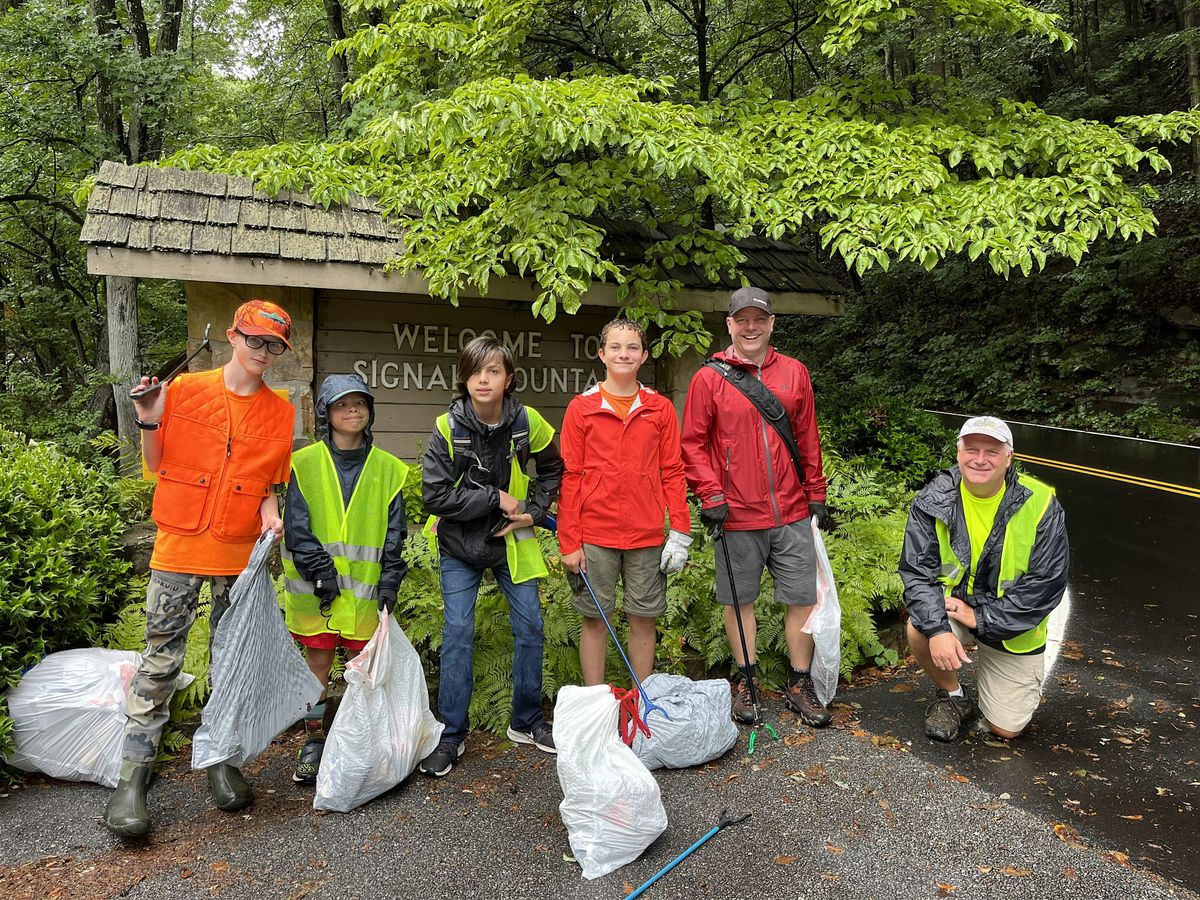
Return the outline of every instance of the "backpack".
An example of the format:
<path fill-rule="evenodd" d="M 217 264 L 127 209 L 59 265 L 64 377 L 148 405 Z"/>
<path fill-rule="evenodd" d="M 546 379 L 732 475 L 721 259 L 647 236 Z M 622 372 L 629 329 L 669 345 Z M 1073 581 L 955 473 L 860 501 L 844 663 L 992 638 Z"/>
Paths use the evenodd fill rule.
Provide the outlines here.
<path fill-rule="evenodd" d="M 453 468 L 452 473 L 453 483 L 458 484 L 466 473 L 473 459 L 478 459 L 472 448 L 471 433 L 462 422 L 456 419 L 451 411 L 447 413 L 450 437 L 448 446 Z M 520 405 L 518 413 L 511 426 L 511 439 L 510 460 L 515 456 L 522 471 L 526 468 L 531 452 L 529 436 L 530 428 L 528 412 L 524 405 Z"/>

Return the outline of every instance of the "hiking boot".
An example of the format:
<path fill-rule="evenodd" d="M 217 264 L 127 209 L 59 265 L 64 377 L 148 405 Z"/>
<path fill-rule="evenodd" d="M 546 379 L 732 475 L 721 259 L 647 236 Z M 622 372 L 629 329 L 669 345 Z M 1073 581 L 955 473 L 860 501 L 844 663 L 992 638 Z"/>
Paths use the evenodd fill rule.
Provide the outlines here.
<path fill-rule="evenodd" d="M 758 724 L 749 686 L 749 681 L 744 677 L 733 686 L 735 693 L 732 705 L 732 715 L 734 720 L 740 724 L 751 725 Z M 761 704 L 762 698 L 761 686 L 757 679 L 753 679 L 755 693 Z"/>
<path fill-rule="evenodd" d="M 958 738 L 961 728 L 977 711 L 974 701 L 965 689 L 962 697 L 950 697 L 947 691 L 939 688 L 934 699 L 926 709 L 926 733 L 929 738 L 950 743 Z"/>
<path fill-rule="evenodd" d="M 831 722 L 831 716 L 827 709 L 818 699 L 813 681 L 809 673 L 802 674 L 796 683 L 790 683 L 787 689 L 785 700 L 786 707 L 796 713 L 805 724 L 816 728 L 825 727 Z"/>
<path fill-rule="evenodd" d="M 210 790 L 214 803 L 218 808 L 228 812 L 236 812 L 250 805 L 253 801 L 253 791 L 245 780 L 237 767 L 223 763 L 207 768 L 207 773 Z"/>
<path fill-rule="evenodd" d="M 298 752 L 297 759 L 292 781 L 303 784 L 315 784 L 317 778 L 325 741 L 325 737 L 310 737 Z"/>
<path fill-rule="evenodd" d="M 530 744 L 547 753 L 556 754 L 557 750 L 553 738 L 552 727 L 549 723 L 543 722 L 528 732 L 519 731 L 510 726 L 507 731 L 507 737 L 514 742 L 521 744 Z"/>
<path fill-rule="evenodd" d="M 143 762 L 124 760 L 118 785 L 108 801 L 105 814 L 105 826 L 113 833 L 123 838 L 141 838 L 151 829 L 147 806 L 147 794 L 153 768 L 152 761 Z"/>
<path fill-rule="evenodd" d="M 420 770 L 423 774 L 433 777 L 442 777 L 450 772 L 458 758 L 462 756 L 465 750 L 465 742 L 457 744 L 446 741 L 442 741 L 433 752 L 423 759 L 419 765 Z"/>

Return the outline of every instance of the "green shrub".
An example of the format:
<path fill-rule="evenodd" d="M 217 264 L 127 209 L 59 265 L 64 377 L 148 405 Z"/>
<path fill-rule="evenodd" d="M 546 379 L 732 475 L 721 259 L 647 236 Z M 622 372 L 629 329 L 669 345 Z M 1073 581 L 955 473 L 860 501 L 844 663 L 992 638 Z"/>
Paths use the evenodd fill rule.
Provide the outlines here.
<path fill-rule="evenodd" d="M 52 444 L 27 444 L 21 436 L 0 428 L 0 544 L 8 550 L 0 558 L 0 691 L 5 692 L 19 682 L 23 671 L 39 662 L 49 652 L 98 644 L 103 622 L 110 618 L 129 596 L 129 565 L 121 556 L 121 538 L 126 516 L 115 478 L 65 455 Z M 0 701 L 0 753 L 11 748 L 11 734 L 5 706 Z"/>

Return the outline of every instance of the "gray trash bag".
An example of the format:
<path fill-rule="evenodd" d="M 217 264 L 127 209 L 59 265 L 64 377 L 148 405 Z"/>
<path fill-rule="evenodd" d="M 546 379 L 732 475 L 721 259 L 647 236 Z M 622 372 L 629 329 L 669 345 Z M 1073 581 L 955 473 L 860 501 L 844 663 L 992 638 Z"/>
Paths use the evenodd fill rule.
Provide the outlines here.
<path fill-rule="evenodd" d="M 239 768 L 258 756 L 278 734 L 301 718 L 320 698 L 323 687 L 309 669 L 286 627 L 266 561 L 275 539 L 269 532 L 256 543 L 247 566 L 230 590 L 229 608 L 221 618 L 213 641 L 210 674 L 212 692 L 202 712 L 202 722 L 193 739 L 193 769 L 202 769 L 224 762 Z"/>
<path fill-rule="evenodd" d="M 635 734 L 632 750 L 648 769 L 665 768 L 683 768 L 702 764 L 721 756 L 737 742 L 738 730 L 731 717 L 731 694 L 728 681 L 721 679 L 694 681 L 684 676 L 654 673 L 642 683 L 648 697 L 670 715 L 670 720 L 656 712 L 646 721 L 646 706 L 641 702 L 641 714 L 652 734 L 649 739 L 639 730 Z"/>

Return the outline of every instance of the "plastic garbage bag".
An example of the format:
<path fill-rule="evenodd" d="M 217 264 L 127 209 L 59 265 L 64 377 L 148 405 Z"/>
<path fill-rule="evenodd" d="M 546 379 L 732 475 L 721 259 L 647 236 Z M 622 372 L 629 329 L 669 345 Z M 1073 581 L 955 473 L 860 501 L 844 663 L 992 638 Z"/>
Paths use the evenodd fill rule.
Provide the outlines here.
<path fill-rule="evenodd" d="M 685 676 L 655 673 L 641 682 L 648 697 L 666 710 L 671 719 L 656 714 L 648 724 L 653 735 L 647 739 L 641 731 L 635 733 L 632 750 L 647 768 L 683 768 L 702 764 L 721 756 L 737 742 L 738 729 L 731 717 L 731 695 L 728 681 L 721 679 L 695 681 Z M 642 700 L 642 718 L 646 720 L 646 708 Z"/>
<path fill-rule="evenodd" d="M 5 758 L 10 765 L 25 771 L 38 771 L 59 779 L 94 782 L 114 788 L 119 780 L 125 724 L 125 698 L 140 661 L 139 652 L 86 648 L 51 653 L 24 674 L 20 683 L 8 693 L 8 710 L 13 722 L 14 751 Z M 195 678 L 182 672 L 175 681 L 176 690 L 186 686 Z"/>
<path fill-rule="evenodd" d="M 428 688 L 419 656 L 398 623 L 387 613 L 381 613 L 379 626 L 363 650 L 347 664 L 345 672 L 347 688 L 327 738 L 317 779 L 313 808 L 348 812 L 391 789 L 410 775 L 421 759 L 434 751 L 444 728 L 430 711 Z"/>
<path fill-rule="evenodd" d="M 193 737 L 193 769 L 203 769 L 223 762 L 239 767 L 258 756 L 278 734 L 302 717 L 321 698 L 322 686 L 309 669 L 285 626 L 266 561 L 275 539 L 269 532 L 257 541 L 247 566 L 230 590 L 229 608 L 221 618 L 213 641 L 210 674 L 212 691 L 201 715 L 202 723 Z"/>
<path fill-rule="evenodd" d="M 634 860 L 666 829 L 667 819 L 656 780 L 618 736 L 618 702 L 606 684 L 588 687 L 564 686 L 558 694 L 553 730 L 557 750 L 557 771 L 564 798 L 559 807 L 573 853 L 586 879 L 597 879 Z"/>
<path fill-rule="evenodd" d="M 816 517 L 811 517 L 817 563 L 817 602 L 802 631 L 812 634 L 814 639 L 814 655 L 810 671 L 818 699 L 827 707 L 835 695 L 840 673 L 841 641 L 841 611 L 832 570 L 824 543 L 816 522 Z"/>

